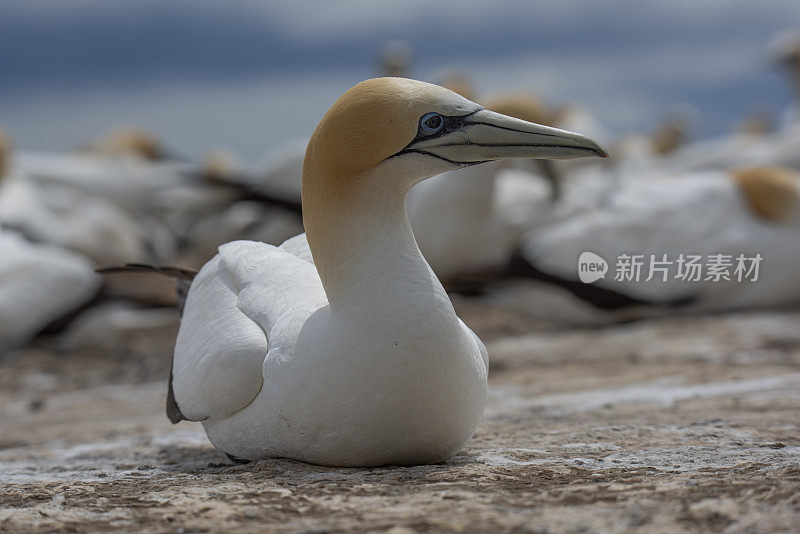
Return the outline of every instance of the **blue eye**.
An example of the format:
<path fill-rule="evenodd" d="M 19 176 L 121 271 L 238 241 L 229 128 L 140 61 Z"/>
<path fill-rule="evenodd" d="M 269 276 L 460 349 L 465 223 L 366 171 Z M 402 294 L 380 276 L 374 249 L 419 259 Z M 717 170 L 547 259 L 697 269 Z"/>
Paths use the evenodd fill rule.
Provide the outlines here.
<path fill-rule="evenodd" d="M 445 123 L 444 118 L 440 114 L 433 112 L 423 115 L 420 121 L 420 130 L 427 135 L 435 134 L 441 130 Z"/>

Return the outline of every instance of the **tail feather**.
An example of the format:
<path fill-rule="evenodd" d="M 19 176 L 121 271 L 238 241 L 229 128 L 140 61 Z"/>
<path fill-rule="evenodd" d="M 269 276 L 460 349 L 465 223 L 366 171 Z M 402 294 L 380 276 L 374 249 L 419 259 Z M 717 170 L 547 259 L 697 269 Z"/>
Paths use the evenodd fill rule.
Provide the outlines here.
<path fill-rule="evenodd" d="M 102 274 L 107 274 L 125 272 L 146 272 L 157 273 L 183 280 L 192 281 L 197 274 L 197 270 L 171 266 L 157 266 L 145 264 L 129 263 L 122 266 L 107 266 L 96 268 L 95 272 Z"/>
<path fill-rule="evenodd" d="M 173 383 L 173 372 L 174 362 L 171 366 L 168 385 L 168 392 L 166 402 L 166 413 L 168 418 L 173 425 L 183 420 L 188 420 L 181 411 L 175 399 L 172 381 Z"/>

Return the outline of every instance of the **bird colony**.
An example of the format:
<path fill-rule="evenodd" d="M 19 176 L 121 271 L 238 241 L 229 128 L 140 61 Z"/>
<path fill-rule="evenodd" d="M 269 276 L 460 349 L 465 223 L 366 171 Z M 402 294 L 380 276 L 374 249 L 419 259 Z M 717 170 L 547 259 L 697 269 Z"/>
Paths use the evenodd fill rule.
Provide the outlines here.
<path fill-rule="evenodd" d="M 356 85 L 339 98 L 308 138 L 290 140 L 249 164 L 227 151 L 214 150 L 201 162 L 176 156 L 150 132 L 133 128 L 115 130 L 70 152 L 35 152 L 16 149 L 12 131 L 0 134 L 0 351 L 11 352 L 45 337 L 66 351 L 97 344 L 110 348 L 130 329 L 159 323 L 166 309 L 178 308 L 182 314 L 168 386 L 167 413 L 171 421 L 201 421 L 212 444 L 235 461 L 282 457 L 335 466 L 436 463 L 449 459 L 464 447 L 481 419 L 487 395 L 488 353 L 478 336 L 457 316 L 450 298 L 479 302 L 529 317 L 577 325 L 600 325 L 649 317 L 791 307 L 800 304 L 800 120 L 794 107 L 775 128 L 748 120 L 740 130 L 720 138 L 688 142 L 684 122 L 674 117 L 652 134 L 618 136 L 582 106 L 550 107 L 533 93 L 478 95 L 463 75 L 431 84 L 400 77 L 375 78 Z M 799 56 L 783 51 L 788 68 L 800 69 Z"/>

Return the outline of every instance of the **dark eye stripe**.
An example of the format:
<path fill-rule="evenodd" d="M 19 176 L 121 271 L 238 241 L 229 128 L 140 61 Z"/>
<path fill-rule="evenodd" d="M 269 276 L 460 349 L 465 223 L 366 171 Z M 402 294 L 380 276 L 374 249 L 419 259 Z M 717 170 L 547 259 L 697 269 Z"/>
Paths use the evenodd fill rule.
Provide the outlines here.
<path fill-rule="evenodd" d="M 389 158 L 397 156 L 410 152 L 423 154 L 447 161 L 456 165 L 463 166 L 470 166 L 481 162 L 458 163 L 425 151 L 415 149 L 411 149 L 412 145 L 422 139 L 432 139 L 449 133 L 461 127 L 467 119 L 485 108 L 480 107 L 472 112 L 458 116 L 450 116 L 440 115 L 445 123 L 438 132 L 431 134 L 426 133 L 422 128 L 422 116 L 418 124 L 418 130 L 414 139 L 400 151 Z"/>

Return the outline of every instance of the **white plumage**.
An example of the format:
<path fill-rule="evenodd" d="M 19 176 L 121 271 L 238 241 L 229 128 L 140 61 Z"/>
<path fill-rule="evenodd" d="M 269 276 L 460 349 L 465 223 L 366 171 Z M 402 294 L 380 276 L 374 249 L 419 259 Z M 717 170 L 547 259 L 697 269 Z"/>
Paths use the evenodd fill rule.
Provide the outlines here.
<path fill-rule="evenodd" d="M 769 220 L 755 211 L 744 190 L 728 171 L 709 171 L 626 182 L 602 209 L 590 211 L 531 234 L 523 245 L 523 253 L 527 260 L 543 272 L 568 280 L 577 280 L 578 258 L 583 251 L 595 252 L 610 262 L 610 269 L 605 279 L 597 281 L 596 285 L 656 304 L 691 299 L 690 311 L 716 310 L 788 305 L 800 302 L 800 222 L 800 208 L 780 220 Z M 648 282 L 648 264 L 643 265 L 640 280 L 615 280 L 615 263 L 622 254 L 641 254 L 649 262 L 651 254 L 659 261 L 667 254 L 667 261 L 676 261 L 680 255 L 701 255 L 705 264 L 709 255 L 719 254 L 751 258 L 759 254 L 763 257 L 758 282 L 716 280 L 703 273 L 701 282 L 689 282 L 677 277 L 677 266 L 673 264 L 665 282 L 659 272 Z M 800 182 L 795 175 L 796 195 L 800 195 Z M 532 300 L 527 306 L 534 308 L 537 304 Z"/>
<path fill-rule="evenodd" d="M 345 466 L 442 462 L 458 452 L 471 436 L 481 417 L 486 396 L 488 361 L 486 348 L 456 315 L 449 298 L 417 247 L 405 210 L 405 196 L 416 182 L 451 169 L 481 161 L 512 157 L 576 157 L 605 154 L 597 144 L 579 135 L 531 124 L 487 111 L 448 90 L 411 80 L 384 78 L 361 83 L 340 98 L 318 126 L 309 143 L 303 170 L 303 202 L 306 233 L 278 246 L 239 240 L 219 247 L 219 253 L 199 271 L 191 285 L 174 354 L 172 386 L 176 408 L 184 418 L 202 421 L 214 446 L 238 458 L 288 457 L 316 463 Z"/>
<path fill-rule="evenodd" d="M 362 308 L 344 316 L 333 314 L 314 265 L 281 249 L 257 242 L 234 242 L 220 247 L 220 255 L 203 267 L 192 285 L 176 346 L 173 387 L 178 404 L 188 419 L 203 420 L 210 440 L 223 451 L 241 458 L 287 456 L 315 463 L 353 465 L 405 464 L 445 459 L 459 450 L 472 432 L 482 410 L 483 396 L 474 394 L 486 388 L 485 348 L 456 316 L 440 285 L 433 295 L 406 294 L 413 301 L 392 310 Z M 429 313 L 440 306 L 442 313 Z"/>
<path fill-rule="evenodd" d="M 146 261 L 150 259 L 147 252 L 144 228 L 130 215 L 113 203 L 68 184 L 38 184 L 26 177 L 17 174 L 10 176 L 0 184 L 0 223 L 13 227 L 32 239 L 53 244 L 85 254 L 98 263 L 117 263 L 127 261 Z"/>
<path fill-rule="evenodd" d="M 100 279 L 93 271 L 93 265 L 84 257 L 51 245 L 30 243 L 17 233 L 0 228 L 0 350 L 22 344 L 52 321 L 77 308 L 92 298 L 99 288 Z"/>

